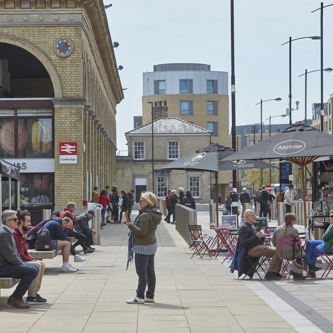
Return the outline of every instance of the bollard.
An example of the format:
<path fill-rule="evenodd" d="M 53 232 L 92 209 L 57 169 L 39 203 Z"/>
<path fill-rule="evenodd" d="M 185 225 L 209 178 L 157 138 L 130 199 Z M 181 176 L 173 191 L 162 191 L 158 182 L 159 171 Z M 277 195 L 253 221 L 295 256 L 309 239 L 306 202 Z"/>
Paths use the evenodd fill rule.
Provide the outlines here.
<path fill-rule="evenodd" d="M 49 209 L 44 209 L 42 210 L 43 216 L 43 220 L 47 220 L 51 218 L 51 210 Z"/>
<path fill-rule="evenodd" d="M 100 245 L 100 235 L 101 217 L 101 208 L 97 206 L 95 206 L 94 212 L 95 216 L 92 220 L 92 230 L 93 228 L 96 232 L 96 234 L 94 235 L 92 235 L 94 245 Z"/>

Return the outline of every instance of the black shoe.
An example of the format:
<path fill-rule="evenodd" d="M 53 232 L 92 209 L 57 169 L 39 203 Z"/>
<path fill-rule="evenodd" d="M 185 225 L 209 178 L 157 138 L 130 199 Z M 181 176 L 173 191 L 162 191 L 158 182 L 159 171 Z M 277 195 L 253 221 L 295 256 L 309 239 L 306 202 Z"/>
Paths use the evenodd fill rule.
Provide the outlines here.
<path fill-rule="evenodd" d="M 87 248 L 93 251 L 95 251 L 95 248 L 88 246 Z"/>
<path fill-rule="evenodd" d="M 87 248 L 85 249 L 84 250 L 84 254 L 91 253 L 95 252 L 94 251 L 94 250 Z"/>
<path fill-rule="evenodd" d="M 109 220 L 108 219 L 106 223 L 108 223 L 112 224 L 113 223 Z"/>
<path fill-rule="evenodd" d="M 121 221 L 118 221 L 118 224 L 121 224 Z"/>
<path fill-rule="evenodd" d="M 100 229 L 103 229 L 103 226 L 101 224 Z"/>
<path fill-rule="evenodd" d="M 282 278 L 277 275 L 273 273 L 275 272 L 269 271 L 268 271 L 265 276 L 265 279 L 268 280 L 279 280 Z"/>
<path fill-rule="evenodd" d="M 26 302 L 31 305 L 37 304 L 35 305 L 41 304 L 45 304 L 47 300 L 43 298 L 38 294 L 37 293 L 35 297 L 27 297 Z"/>
<path fill-rule="evenodd" d="M 102 223 L 102 226 L 106 226 L 106 223 Z"/>
<path fill-rule="evenodd" d="M 296 273 L 295 271 L 291 270 L 289 271 L 290 275 L 291 275 L 296 279 L 301 279 L 303 275 L 303 274 Z"/>

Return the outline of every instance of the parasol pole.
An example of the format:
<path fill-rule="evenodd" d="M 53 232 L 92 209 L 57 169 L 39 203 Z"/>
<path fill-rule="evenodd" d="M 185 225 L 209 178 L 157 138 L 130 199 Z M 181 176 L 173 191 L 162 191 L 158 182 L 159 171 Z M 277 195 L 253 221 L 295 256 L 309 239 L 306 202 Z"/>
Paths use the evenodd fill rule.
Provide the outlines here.
<path fill-rule="evenodd" d="M 216 224 L 217 228 L 219 225 L 219 221 L 218 216 L 219 218 L 218 211 L 218 192 L 217 194 L 218 190 L 218 173 L 219 172 L 215 171 L 215 195 L 216 211 Z"/>
<path fill-rule="evenodd" d="M 307 227 L 307 222 L 306 207 L 305 184 L 305 166 L 303 162 L 301 166 L 302 176 L 302 187 L 303 189 L 302 193 L 303 201 L 304 219 L 304 224 L 305 230 Z"/>

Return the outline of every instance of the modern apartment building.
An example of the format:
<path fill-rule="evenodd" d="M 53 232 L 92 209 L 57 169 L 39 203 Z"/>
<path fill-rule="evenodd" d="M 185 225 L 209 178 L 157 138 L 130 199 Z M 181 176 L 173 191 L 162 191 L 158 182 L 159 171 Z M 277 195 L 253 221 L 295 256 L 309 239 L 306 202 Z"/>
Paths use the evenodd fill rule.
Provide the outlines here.
<path fill-rule="evenodd" d="M 151 120 L 151 101 L 153 105 L 154 118 L 169 117 L 176 117 L 185 120 L 203 128 L 210 130 L 213 134 L 212 140 L 226 146 L 230 145 L 229 142 L 229 112 L 228 83 L 227 72 L 215 71 L 211 71 L 210 65 L 203 64 L 181 63 L 174 63 L 172 64 L 165 64 L 155 65 L 153 72 L 143 73 L 143 87 L 142 108 L 143 124 L 148 124 Z"/>

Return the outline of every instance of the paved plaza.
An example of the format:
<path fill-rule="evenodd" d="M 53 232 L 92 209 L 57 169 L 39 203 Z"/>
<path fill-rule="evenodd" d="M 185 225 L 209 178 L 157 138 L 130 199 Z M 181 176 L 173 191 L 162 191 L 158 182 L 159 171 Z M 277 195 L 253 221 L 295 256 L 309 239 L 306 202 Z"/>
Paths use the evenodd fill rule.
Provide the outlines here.
<path fill-rule="evenodd" d="M 158 250 L 156 256 L 157 287 L 155 304 L 133 305 L 125 304 L 126 300 L 134 297 L 137 281 L 134 263 L 126 272 L 127 250 L 127 227 L 123 224 L 110 224 L 101 231 L 101 245 L 96 247 L 95 253 L 85 255 L 87 262 L 71 264 L 81 269 L 76 273 L 61 273 L 61 256 L 45 261 L 47 266 L 40 295 L 48 299 L 47 305 L 36 305 L 27 310 L 12 309 L 7 306 L 6 301 L 12 290 L 1 289 L 0 311 L 1 323 L 1 332 L 55 332 L 68 331 L 72 333 L 81 332 L 139 332 L 168 332 L 173 333 L 220 332 L 333 332 L 333 282 L 331 278 L 323 280 L 317 279 L 299 282 L 291 281 L 282 281 L 238 280 L 220 260 L 195 257 L 191 259 L 191 252 L 173 224 L 168 224 L 163 221 L 158 229 Z M 209 220 L 208 212 L 198 212 L 198 222 L 209 232 L 208 224 Z"/>

